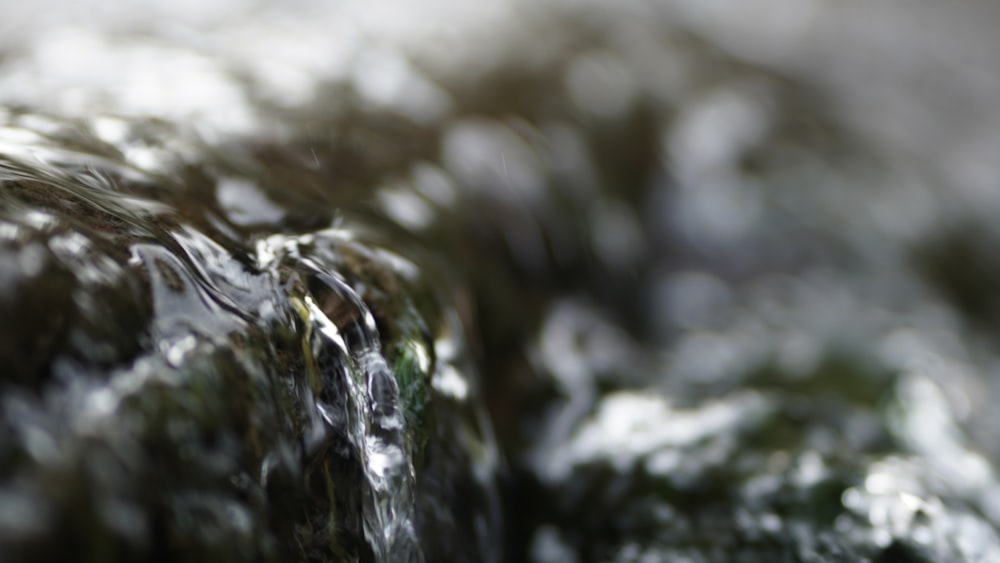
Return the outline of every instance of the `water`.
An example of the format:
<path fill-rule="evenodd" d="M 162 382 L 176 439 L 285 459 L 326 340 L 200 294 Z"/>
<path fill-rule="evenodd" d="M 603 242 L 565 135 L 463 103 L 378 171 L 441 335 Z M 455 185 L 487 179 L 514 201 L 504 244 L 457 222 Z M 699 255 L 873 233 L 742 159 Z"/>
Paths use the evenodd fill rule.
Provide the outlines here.
<path fill-rule="evenodd" d="M 484 558 L 499 544 L 495 483 L 498 457 L 478 403 L 472 368 L 464 364 L 459 325 L 446 297 L 424 281 L 418 266 L 363 239 L 361 227 L 337 226 L 294 234 L 274 234 L 267 221 L 295 225 L 267 196 L 233 197 L 227 190 L 256 190 L 250 180 L 201 168 L 167 178 L 133 168 L 98 137 L 108 129 L 105 121 L 75 122 L 25 113 L 8 114 L 3 172 L 4 312 L 8 334 L 4 351 L 6 441 L 4 467 L 10 511 L 28 502 L 36 521 L 20 526 L 13 511 L 2 535 L 5 552 L 18 559 L 61 557 L 64 550 L 144 559 L 152 550 L 183 558 L 185 553 L 216 554 L 227 544 L 240 543 L 230 558 L 316 557 L 336 560 L 419 561 L 438 552 L 420 537 L 439 526 L 454 534 L 468 526 L 468 539 L 448 542 L 453 556 Z M 427 444 L 449 439 L 456 432 L 465 444 L 453 452 L 426 454 Z M 467 502 L 469 523 L 456 523 L 439 507 Z M 121 139 L 143 134 L 146 123 L 121 123 Z M 92 518 L 98 531 L 77 536 L 76 518 Z M 10 322 L 19 317 L 31 319 L 20 337 Z M 65 496 L 47 490 L 48 481 L 66 482 Z M 43 549 L 35 547 L 55 537 L 78 538 Z M 460 483 L 462 498 L 437 480 Z M 161 498 L 146 495 L 152 487 L 163 491 Z M 55 141 L 38 136 L 41 126 Z"/>
<path fill-rule="evenodd" d="M 990 64 L 994 10 L 971 0 L 943 12 L 927 3 L 737 2 L 514 2 L 469 7 L 460 3 L 144 3 L 133 6 L 55 2 L 0 6 L 0 536 L 3 560 L 440 561 L 990 561 L 1000 557 L 997 426 L 995 259 L 995 75 Z"/>
<path fill-rule="evenodd" d="M 404 414 L 395 377 L 380 349 L 380 341 L 373 315 L 359 295 L 335 272 L 321 266 L 313 259 L 303 255 L 302 247 L 323 246 L 322 242 L 335 239 L 336 233 L 320 233 L 299 239 L 288 239 L 278 236 L 267 239 L 257 249 L 261 268 L 270 269 L 277 276 L 277 264 L 283 261 L 300 264 L 307 273 L 310 293 L 301 300 L 293 298 L 295 307 L 308 325 L 304 342 L 308 343 L 307 378 L 318 388 L 341 386 L 346 392 L 346 404 L 328 403 L 322 397 L 313 399 L 323 421 L 333 429 L 347 428 L 352 443 L 358 450 L 367 486 L 363 494 L 364 531 L 378 561 L 423 561 L 422 554 L 414 527 L 414 473 Z M 320 358 L 340 368 L 333 370 L 319 368 Z M 344 379 L 339 384 L 326 381 L 331 377 Z"/>

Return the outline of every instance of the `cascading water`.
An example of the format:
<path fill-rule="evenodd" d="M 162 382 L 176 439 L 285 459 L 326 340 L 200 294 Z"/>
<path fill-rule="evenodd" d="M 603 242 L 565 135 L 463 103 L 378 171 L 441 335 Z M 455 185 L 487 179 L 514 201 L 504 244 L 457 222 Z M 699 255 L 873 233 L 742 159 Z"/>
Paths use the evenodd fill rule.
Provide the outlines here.
<path fill-rule="evenodd" d="M 228 563 L 771 561 L 1000 561 L 1000 464 L 996 327 L 1000 322 L 996 175 L 1000 82 L 993 74 L 997 15 L 983 2 L 843 2 L 652 0 L 379 1 L 77 2 L 0 2 L 0 559 L 5 563 L 176 561 Z"/>
<path fill-rule="evenodd" d="M 308 279 L 304 281 L 311 293 L 297 302 L 297 309 L 307 326 L 304 341 L 307 345 L 309 380 L 321 390 L 342 389 L 337 393 L 314 391 L 315 408 L 331 430 L 322 435 L 329 437 L 333 429 L 347 427 L 350 447 L 356 451 L 364 470 L 363 516 L 365 536 L 379 562 L 415 562 L 425 560 L 417 537 L 414 514 L 414 473 L 405 420 L 395 376 L 381 350 L 380 340 L 374 317 L 362 299 L 339 274 L 321 266 L 318 262 L 303 255 L 302 247 L 314 244 L 325 235 L 321 232 L 298 238 L 273 236 L 257 245 L 260 268 L 273 270 L 277 264 L 296 265 Z"/>
<path fill-rule="evenodd" d="M 187 195 L 212 193 L 216 171 L 202 169 L 180 184 L 41 138 L 24 126 L 32 117 L 4 115 L 4 154 L 0 156 L 0 246 L 5 314 L 32 319 L 23 338 L 12 334 L 0 348 L 7 388 L 0 464 L 5 476 L 15 475 L 10 507 L 32 506 L 37 519 L 9 528 L 0 517 L 0 552 L 12 560 L 37 560 L 114 543 L 129 560 L 210 552 L 241 560 L 423 561 L 450 558 L 493 560 L 498 554 L 497 457 L 469 365 L 457 366 L 468 351 L 455 350 L 457 317 L 438 288 L 426 283 L 418 266 L 361 239 L 362 228 L 296 228 L 300 234 L 275 234 L 276 228 L 244 221 L 216 200 L 198 202 Z M 99 532 L 77 536 L 76 543 L 45 542 L 46 550 L 32 549 L 37 536 L 75 528 L 77 519 L 98 522 Z M 48 119 L 49 135 L 77 138 L 71 147 L 101 146 L 86 126 Z M 73 475 L 69 492 L 60 493 L 41 484 Z M 251 189 L 249 181 L 229 178 L 218 185 Z M 45 523 L 51 514 L 73 514 L 74 520 Z M 37 453 L 56 448 L 59 453 L 40 459 L 22 447 Z M 80 501 L 99 488 L 102 501 Z M 450 388 L 433 384 L 446 373 Z M 157 497 L 136 490 L 160 490 Z"/>

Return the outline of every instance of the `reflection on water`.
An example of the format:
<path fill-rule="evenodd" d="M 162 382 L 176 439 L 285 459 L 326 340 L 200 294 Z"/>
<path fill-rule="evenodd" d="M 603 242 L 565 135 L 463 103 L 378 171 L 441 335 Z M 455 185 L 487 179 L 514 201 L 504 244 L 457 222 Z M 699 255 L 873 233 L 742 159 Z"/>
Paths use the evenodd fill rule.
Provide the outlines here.
<path fill-rule="evenodd" d="M 137 560 L 469 561 L 992 560 L 1000 558 L 997 425 L 995 260 L 997 75 L 993 67 L 995 7 L 969 0 L 944 9 L 929 2 L 752 1 L 501 2 L 482 6 L 444 0 L 381 3 L 147 2 L 132 4 L 48 1 L 0 6 L 0 552 L 4 560 Z"/>

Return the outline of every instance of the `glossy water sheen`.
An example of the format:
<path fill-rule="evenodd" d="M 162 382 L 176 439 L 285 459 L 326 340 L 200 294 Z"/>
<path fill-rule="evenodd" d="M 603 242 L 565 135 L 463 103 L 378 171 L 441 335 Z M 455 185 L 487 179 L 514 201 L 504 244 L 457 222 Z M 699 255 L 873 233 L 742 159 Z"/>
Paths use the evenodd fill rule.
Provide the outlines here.
<path fill-rule="evenodd" d="M 460 432 L 478 452 L 495 448 L 476 414 L 471 368 L 457 368 L 458 355 L 435 346 L 455 347 L 455 328 L 447 301 L 423 282 L 415 264 L 360 240 L 355 229 L 332 227 L 297 235 L 265 235 L 268 229 L 250 226 L 212 196 L 205 168 L 165 178 L 123 164 L 117 146 L 105 145 L 82 123 L 23 113 L 7 114 L 2 169 L 3 307 L 7 336 L 3 354 L 7 435 L 3 465 L 11 497 L 2 542 L 13 555 L 56 556 L 63 549 L 95 550 L 104 543 L 132 558 L 159 549 L 173 557 L 211 553 L 234 541 L 244 545 L 229 558 L 298 556 L 386 561 L 424 561 L 420 526 L 457 532 L 469 525 L 470 537 L 449 547 L 460 557 L 484 557 L 499 545 L 494 487 L 495 453 L 484 460 L 465 446 L 427 462 L 424 445 Z M 73 534 L 74 524 L 57 520 L 63 512 L 85 518 L 91 509 L 101 532 L 35 553 L 30 547 L 51 534 Z M 437 393 L 431 381 L 445 375 L 462 385 L 463 395 Z M 73 481 L 68 498 L 46 490 L 43 482 Z M 467 511 L 477 519 L 457 524 L 439 505 Z M 15 526 L 19 502 L 27 503 L 35 517 Z M 106 498 L 82 513 L 76 494 Z M 123 135 L 141 134 L 148 125 L 120 123 Z M 64 473 L 81 464 L 96 464 L 74 481 Z M 441 478 L 468 487 L 459 498 L 453 489 L 435 484 Z M 160 486 L 166 504 L 140 491 Z M 23 332 L 10 323 L 19 317 L 27 320 Z M 86 442 L 111 456 L 104 461 Z M 430 512 L 418 520 L 417 503 Z"/>
<path fill-rule="evenodd" d="M 941 9 L 926 3 L 883 0 L 858 7 L 835 2 L 658 0 L 457 2 L 145 2 L 133 5 L 47 1 L 0 5 L 0 559 L 7 561 L 856 561 L 991 561 L 1000 559 L 1000 495 L 996 366 L 997 287 L 996 100 L 994 9 L 969 0 Z"/>
<path fill-rule="evenodd" d="M 382 353 L 374 317 L 362 299 L 337 272 L 323 267 L 307 254 L 303 256 L 302 247 L 322 246 L 326 240 L 335 240 L 335 233 L 319 233 L 300 238 L 272 237 L 262 242 L 257 248 L 260 265 L 277 275 L 277 265 L 284 261 L 300 265 L 308 272 L 311 294 L 292 303 L 308 324 L 304 342 L 308 342 L 307 377 L 317 380 L 332 376 L 343 378 L 347 396 L 346 407 L 316 399 L 316 408 L 326 424 L 336 428 L 346 424 L 352 443 L 358 448 L 367 487 L 363 494 L 364 530 L 377 559 L 383 561 L 415 561 L 423 559 L 416 535 L 413 503 L 414 471 L 406 435 L 405 420 L 394 375 Z M 329 374 L 315 365 L 318 357 L 341 357 L 341 373 Z M 320 303 L 335 307 L 327 313 Z M 329 316 L 336 315 L 337 323 Z"/>

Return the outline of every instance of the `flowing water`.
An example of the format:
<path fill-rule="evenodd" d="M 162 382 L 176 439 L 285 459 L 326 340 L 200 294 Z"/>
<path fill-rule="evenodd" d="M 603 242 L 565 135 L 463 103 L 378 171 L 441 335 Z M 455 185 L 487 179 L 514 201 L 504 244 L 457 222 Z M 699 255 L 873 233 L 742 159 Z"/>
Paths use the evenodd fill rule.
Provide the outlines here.
<path fill-rule="evenodd" d="M 946 11 L 930 4 L 756 1 L 499 2 L 481 6 L 458 2 L 144 2 L 133 5 L 48 0 L 0 4 L 0 555 L 2 561 L 1000 561 L 1000 449 L 996 446 L 997 355 L 996 177 L 996 74 L 992 68 L 994 8 L 973 0 Z"/>
<path fill-rule="evenodd" d="M 241 543 L 227 558 L 297 556 L 330 560 L 423 561 L 425 552 L 416 527 L 470 528 L 470 539 L 449 547 L 454 557 L 485 559 L 498 543 L 495 477 L 497 455 L 461 353 L 461 329 L 446 299 L 426 282 L 415 264 L 362 239 L 361 229 L 338 225 L 293 235 L 246 223 L 243 212 L 222 208 L 226 189 L 255 193 L 264 215 L 278 221 L 276 209 L 247 179 L 225 178 L 211 191 L 213 181 L 199 176 L 168 180 L 130 167 L 95 133 L 108 122 L 66 121 L 36 114 L 10 112 L 6 117 L 2 178 L 6 342 L 3 357 L 7 440 L 4 467 L 9 497 L 32 506 L 34 521 L 15 503 L 5 503 L 4 545 L 14 554 L 46 558 L 79 550 L 97 557 L 146 557 L 158 551 L 180 558 L 191 548 L 198 557 Z M 78 536 L 76 520 L 94 517 L 108 530 Z M 426 453 L 429 437 L 452 444 L 454 451 Z M 468 502 L 470 523 L 453 523 L 462 513 L 445 513 Z M 415 466 L 426 473 L 449 482 L 417 483 Z M 131 135 L 149 124 L 112 121 Z M 65 482 L 65 495 L 46 489 L 47 482 Z M 174 538 L 192 533 L 188 526 L 204 526 L 201 538 Z M 96 506 L 75 495 L 98 495 Z M 67 545 L 51 544 L 52 537 L 71 538 Z M 418 490 L 424 514 L 417 518 Z M 149 497 L 159 487 L 164 498 Z"/>
<path fill-rule="evenodd" d="M 263 267 L 268 268 L 282 259 L 274 255 L 282 252 L 305 267 L 310 275 L 311 294 L 293 302 L 309 326 L 306 330 L 307 378 L 315 382 L 325 381 L 332 376 L 344 379 L 340 385 L 346 390 L 346 405 L 327 402 L 314 398 L 317 411 L 327 426 L 334 428 L 346 427 L 352 443 L 358 450 L 367 486 L 363 494 L 364 530 L 378 561 L 414 561 L 422 559 L 414 527 L 413 487 L 414 471 L 405 432 L 405 422 L 396 381 L 386 359 L 382 354 L 374 318 L 362 299 L 338 274 L 319 265 L 316 260 L 301 256 L 300 244 L 311 246 L 319 242 L 312 234 L 303 240 L 269 239 L 258 249 L 258 256 L 263 255 Z M 317 301 L 333 304 L 333 314 L 339 317 L 340 325 L 332 321 Z M 318 358 L 341 367 L 334 373 L 318 368 Z"/>

